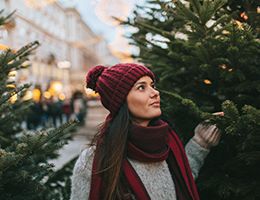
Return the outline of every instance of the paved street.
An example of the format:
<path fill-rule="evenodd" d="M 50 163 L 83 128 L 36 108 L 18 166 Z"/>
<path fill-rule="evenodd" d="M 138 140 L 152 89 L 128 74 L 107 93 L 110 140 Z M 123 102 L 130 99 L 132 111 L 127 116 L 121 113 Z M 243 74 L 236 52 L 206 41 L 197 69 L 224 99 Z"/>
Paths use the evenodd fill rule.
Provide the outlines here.
<path fill-rule="evenodd" d="M 60 169 L 63 165 L 76 156 L 85 148 L 86 148 L 94 134 L 97 132 L 97 128 L 99 124 L 103 122 L 108 112 L 102 107 L 100 102 L 93 101 L 89 101 L 88 104 L 88 114 L 87 114 L 85 126 L 79 128 L 75 134 L 74 132 L 73 140 L 72 140 L 60 150 L 60 156 L 57 160 L 51 161 L 51 162 L 55 164 L 55 169 Z"/>

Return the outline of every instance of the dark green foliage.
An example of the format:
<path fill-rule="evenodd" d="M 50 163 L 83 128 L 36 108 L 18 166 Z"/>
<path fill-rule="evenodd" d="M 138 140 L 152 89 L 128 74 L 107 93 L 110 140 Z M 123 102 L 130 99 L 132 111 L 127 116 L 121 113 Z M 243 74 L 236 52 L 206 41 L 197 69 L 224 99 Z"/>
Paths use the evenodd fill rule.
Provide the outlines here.
<path fill-rule="evenodd" d="M 258 188 L 260 187 L 260 179 L 258 173 L 260 162 L 260 139 L 259 135 L 260 131 L 260 111 L 251 106 L 245 106 L 239 111 L 232 102 L 227 101 L 223 103 L 222 108 L 225 113 L 224 118 L 217 120 L 217 124 L 223 129 L 223 139 L 217 148 L 213 149 L 211 155 L 207 160 L 198 181 L 198 185 L 201 191 L 201 195 L 202 199 L 224 199 L 232 200 L 241 199 L 246 199 L 255 200 L 260 198 L 260 193 Z"/>
<path fill-rule="evenodd" d="M 34 42 L 22 48 L 16 52 L 12 52 L 11 48 L 0 54 L 0 65 L 1 69 L 0 74 L 0 111 L 1 115 L 0 122 L 0 142 L 2 137 L 6 139 L 4 143 L 1 142 L 1 149 L 12 144 L 18 132 L 22 131 L 21 128 L 21 122 L 23 119 L 23 117 L 26 112 L 31 104 L 31 102 L 22 100 L 24 96 L 26 91 L 30 86 L 30 84 L 18 85 L 10 79 L 9 73 L 12 71 L 17 70 L 28 67 L 28 66 L 22 64 L 28 60 L 28 56 L 39 44 L 38 42 Z M 9 99 L 13 97 L 17 95 L 17 100 L 12 104 Z M 14 87 L 7 87 L 11 85 Z M 9 140 L 9 142 L 6 141 Z"/>
<path fill-rule="evenodd" d="M 31 84 L 25 84 L 21 85 L 12 80 L 9 72 L 16 71 L 29 67 L 28 62 L 30 54 L 39 46 L 39 42 L 33 42 L 16 51 L 9 49 L 0 53 L 0 200 L 39 200 L 68 199 L 70 191 L 70 177 L 74 161 L 71 162 L 58 172 L 53 171 L 53 166 L 47 161 L 58 157 L 57 151 L 71 138 L 71 130 L 75 127 L 76 122 L 72 121 L 62 125 L 56 129 L 51 129 L 36 131 L 30 131 L 22 130 L 21 124 L 29 110 L 32 102 L 24 99 L 25 93 Z M 0 17 L 0 26 L 11 18 L 10 17 Z M 16 96 L 16 100 L 10 101 L 14 96 Z"/>
<path fill-rule="evenodd" d="M 186 134 L 179 135 L 183 140 L 186 144 L 186 142 L 192 136 L 194 127 L 200 122 L 204 119 L 208 118 L 210 114 L 202 112 L 193 102 L 189 99 L 182 98 L 182 97 L 175 93 L 164 91 L 161 90 L 162 106 L 163 111 L 164 115 L 163 117 L 171 123 L 171 125 L 177 133 L 188 133 Z"/>
<path fill-rule="evenodd" d="M 139 54 L 133 56 L 154 71 L 158 77 L 159 81 L 157 85 L 161 92 L 162 100 L 163 118 L 167 119 L 185 143 L 192 135 L 196 125 L 200 122 L 215 124 L 222 130 L 222 138 L 220 144 L 212 149 L 204 164 L 197 182 L 202 200 L 227 200 L 248 199 L 253 200 L 260 199 L 259 187 L 260 181 L 258 174 L 258 170 L 260 163 L 260 125 L 260 113 L 259 109 L 260 95 L 260 70 L 259 65 L 260 59 L 259 24 L 259 15 L 256 10 L 258 5 L 257 1 L 209 0 L 191 0 L 187 1 L 171 0 L 149 0 L 147 4 L 137 7 L 134 12 L 134 16 L 121 24 L 134 26 L 137 30 L 129 36 L 131 43 L 139 48 Z M 210 113 L 224 111 L 225 117 L 214 116 Z M 242 17 L 244 13 L 248 18 Z"/>
<path fill-rule="evenodd" d="M 48 159 L 57 157 L 56 151 L 64 145 L 70 134 L 68 131 L 76 124 L 71 122 L 61 126 L 58 129 L 46 131 L 42 131 L 24 134 L 9 146 L 5 149 L 1 149 L 0 158 L 0 172 L 1 170 L 0 179 L 1 180 L 0 187 L 0 195 L 1 199 L 54 199 L 53 196 L 57 196 L 52 188 L 51 185 L 56 183 L 58 180 L 51 182 L 48 178 L 54 176 L 53 166 L 48 163 Z M 44 183 L 49 180 L 49 184 Z M 46 198 L 47 195 L 52 198 Z"/>
<path fill-rule="evenodd" d="M 260 71 L 259 66 L 260 44 L 254 33 L 254 29 L 245 23 L 241 24 L 226 13 L 226 5 L 227 1 L 220 0 L 210 1 L 189 1 L 190 7 L 185 6 L 179 0 L 174 4 L 170 1 L 159 1 L 154 0 L 143 9 L 138 9 L 135 13 L 135 17 L 129 20 L 126 24 L 135 26 L 139 30 L 131 35 L 132 43 L 138 46 L 140 50 L 138 59 L 154 70 L 160 79 L 160 88 L 166 90 L 176 92 L 181 95 L 191 99 L 205 111 L 215 111 L 221 109 L 221 102 L 228 99 L 231 100 L 241 107 L 245 104 L 249 104 L 257 107 L 260 100 L 260 95 L 259 81 Z"/>
<path fill-rule="evenodd" d="M 71 187 L 71 180 L 70 178 L 72 174 L 72 170 L 78 157 L 77 155 L 75 158 L 74 158 L 65 165 L 59 170 L 54 173 L 48 180 L 45 185 L 49 185 L 48 186 L 52 192 L 51 193 L 46 195 L 46 199 L 57 199 L 68 200 L 70 199 Z"/>
<path fill-rule="evenodd" d="M 226 11 L 227 9 L 228 13 L 232 14 L 234 18 L 242 22 L 246 22 L 247 23 L 252 27 L 253 27 L 254 32 L 258 35 L 259 38 L 260 30 L 260 18 L 259 11 L 257 11 L 257 7 L 258 9 L 260 5 L 259 1 L 255 0 L 229 0 L 227 5 L 226 7 Z M 241 16 L 241 13 L 245 13 L 248 18 L 245 18 L 243 14 Z"/>
<path fill-rule="evenodd" d="M 0 24 L 1 26 L 6 24 L 10 22 L 12 19 L 13 18 L 11 18 L 14 13 L 13 11 L 11 14 L 10 14 L 6 16 L 3 16 L 4 10 L 2 10 L 4 9 L 0 10 Z"/>

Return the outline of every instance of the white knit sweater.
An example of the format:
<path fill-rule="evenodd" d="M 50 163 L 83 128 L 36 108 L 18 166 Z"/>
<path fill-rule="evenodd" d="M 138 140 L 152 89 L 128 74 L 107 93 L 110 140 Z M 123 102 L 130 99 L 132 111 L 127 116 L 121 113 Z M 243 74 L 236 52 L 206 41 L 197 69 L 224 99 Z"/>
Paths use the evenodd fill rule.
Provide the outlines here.
<path fill-rule="evenodd" d="M 168 167 L 166 161 L 159 162 L 153 163 L 144 163 L 129 159 L 130 162 L 135 170 L 142 181 L 147 191 L 150 196 L 151 200 L 175 200 L 176 198 L 174 183 L 171 177 L 171 175 Z M 72 187 L 71 200 L 88 200 L 90 190 L 91 180 L 91 176 L 94 150 L 93 146 L 84 150 L 79 157 L 74 167 L 72 179 Z M 199 145 L 192 139 L 185 145 L 185 149 L 192 172 L 194 179 L 196 179 L 198 175 L 199 171 L 203 164 L 204 160 L 209 152 L 209 150 L 203 148 Z"/>

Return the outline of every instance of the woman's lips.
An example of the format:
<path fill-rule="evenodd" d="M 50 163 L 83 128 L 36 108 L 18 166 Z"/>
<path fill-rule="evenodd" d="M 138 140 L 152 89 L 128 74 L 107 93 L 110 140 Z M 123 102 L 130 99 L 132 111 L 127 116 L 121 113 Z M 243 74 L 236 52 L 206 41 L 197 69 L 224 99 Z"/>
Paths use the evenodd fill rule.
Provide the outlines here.
<path fill-rule="evenodd" d="M 155 107 L 160 107 L 160 102 L 158 101 L 154 102 L 149 105 Z"/>

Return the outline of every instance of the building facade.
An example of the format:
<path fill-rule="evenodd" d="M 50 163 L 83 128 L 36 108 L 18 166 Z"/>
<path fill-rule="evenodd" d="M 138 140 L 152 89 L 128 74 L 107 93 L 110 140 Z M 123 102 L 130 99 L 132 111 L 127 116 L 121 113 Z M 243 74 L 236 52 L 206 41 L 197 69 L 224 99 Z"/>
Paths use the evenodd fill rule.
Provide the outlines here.
<path fill-rule="evenodd" d="M 86 73 L 90 67 L 102 63 L 106 63 L 111 64 L 111 61 L 117 62 L 109 52 L 102 39 L 91 31 L 82 19 L 78 11 L 73 8 L 66 8 L 56 1 L 48 4 L 36 4 L 42 1 L 21 0 L 0 0 L 0 8 L 5 10 L 5 13 L 9 13 L 15 10 L 13 26 L 6 29 L 0 30 L 0 44 L 4 44 L 13 49 L 17 49 L 35 40 L 39 41 L 41 45 L 31 57 L 31 67 L 19 73 L 17 77 L 18 81 L 30 82 L 41 87 L 41 91 L 46 91 L 54 83 L 59 84 L 57 93 L 61 93 L 63 96 L 70 97 L 73 91 L 78 90 L 83 91 Z M 99 49 L 103 46 L 102 50 Z"/>

